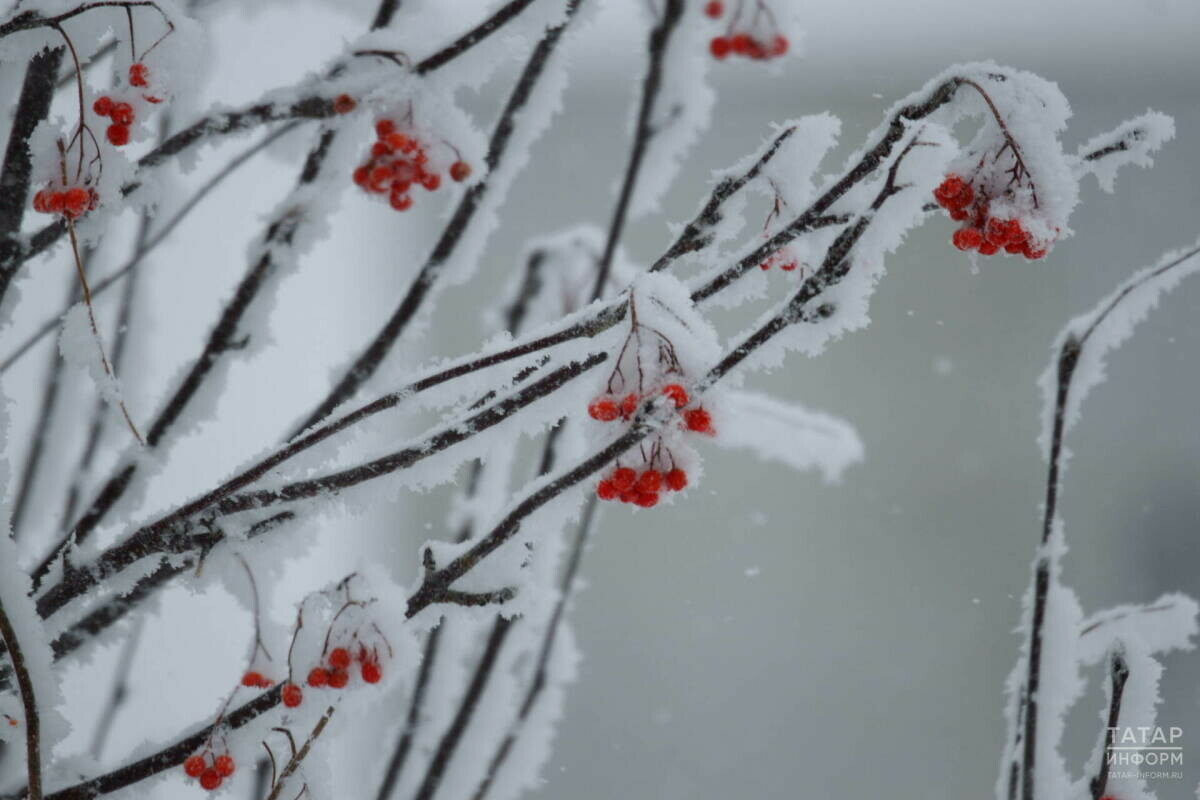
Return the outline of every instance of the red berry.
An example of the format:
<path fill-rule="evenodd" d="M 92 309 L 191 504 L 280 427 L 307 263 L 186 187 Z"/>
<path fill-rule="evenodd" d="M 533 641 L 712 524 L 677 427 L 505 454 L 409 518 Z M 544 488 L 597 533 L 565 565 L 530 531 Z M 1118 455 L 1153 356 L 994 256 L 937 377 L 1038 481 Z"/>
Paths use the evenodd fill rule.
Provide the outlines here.
<path fill-rule="evenodd" d="M 749 54 L 753 48 L 754 44 L 750 36 L 744 33 L 740 33 L 733 36 L 730 44 L 733 52 L 745 55 Z"/>
<path fill-rule="evenodd" d="M 329 672 L 323 668 L 319 667 L 315 667 L 310 672 L 307 678 L 307 682 L 310 687 L 319 688 L 328 685 L 329 679 Z"/>
<path fill-rule="evenodd" d="M 676 408 L 681 408 L 687 404 L 689 400 L 688 394 L 682 385 L 673 383 L 663 387 L 662 394 L 670 398 L 674 403 Z"/>
<path fill-rule="evenodd" d="M 588 405 L 588 415 L 597 420 L 605 422 L 615 420 L 620 414 L 616 404 L 611 398 L 598 398 Z"/>
<path fill-rule="evenodd" d="M 637 478 L 637 474 L 634 469 L 627 467 L 620 467 L 614 471 L 611 477 L 612 485 L 620 492 L 626 492 L 632 488 Z"/>
<path fill-rule="evenodd" d="M 679 491 L 683 489 L 687 486 L 687 475 L 685 471 L 679 468 L 674 468 L 667 473 L 665 477 L 665 483 L 668 489 L 674 491 Z"/>
<path fill-rule="evenodd" d="M 261 686 L 264 680 L 264 676 L 260 673 L 256 671 L 248 671 L 243 675 L 241 683 L 243 686 L 250 687 L 256 687 Z"/>
<path fill-rule="evenodd" d="M 993 255 L 998 252 L 999 246 L 990 242 L 985 239 L 979 246 L 978 249 L 981 255 L 986 255 L 988 256 Z"/>
<path fill-rule="evenodd" d="M 202 773 L 200 777 L 200 785 L 205 789 L 211 791 L 219 788 L 223 780 L 222 776 L 213 768 L 207 768 Z"/>
<path fill-rule="evenodd" d="M 356 108 L 357 104 L 356 100 L 348 94 L 340 94 L 333 100 L 333 110 L 339 115 L 348 113 L 352 111 Z"/>
<path fill-rule="evenodd" d="M 411 147 L 412 141 L 409 137 L 402 133 L 397 132 L 393 132 L 381 138 L 381 141 L 386 143 L 388 147 L 392 148 L 393 150 L 402 152 L 406 151 Z"/>
<path fill-rule="evenodd" d="M 657 493 L 651 492 L 638 492 L 636 497 L 633 502 L 640 507 L 647 508 L 653 507 L 657 504 L 659 497 Z"/>
<path fill-rule="evenodd" d="M 955 208 L 948 211 L 951 219 L 955 221 L 966 221 L 971 217 L 970 213 L 964 209 Z"/>
<path fill-rule="evenodd" d="M 421 180 L 421 184 L 427 191 L 434 191 L 438 189 L 440 185 L 440 176 L 435 173 L 426 173 Z"/>
<path fill-rule="evenodd" d="M 1023 251 L 1025 258 L 1032 260 L 1037 260 L 1043 258 L 1047 253 L 1047 249 L 1043 248 L 1039 248 L 1031 241 L 1026 241 Z"/>
<path fill-rule="evenodd" d="M 371 155 L 376 158 L 392 154 L 394 149 L 385 141 L 380 140 L 374 143 L 371 149 Z"/>
<path fill-rule="evenodd" d="M 1007 243 L 1009 235 L 1008 220 L 993 218 L 989 218 L 984 229 L 984 236 L 988 243 L 1001 247 Z"/>
<path fill-rule="evenodd" d="M 360 186 L 366 186 L 369 180 L 370 175 L 370 171 L 368 167 L 363 165 L 356 168 L 353 173 L 353 179 L 354 183 Z"/>
<path fill-rule="evenodd" d="M 769 259 L 764 261 L 760 264 L 760 268 L 765 271 L 770 269 L 771 264 L 771 260 Z"/>
<path fill-rule="evenodd" d="M 772 40 L 770 55 L 776 57 L 781 56 L 787 53 L 789 46 L 789 41 L 784 35 L 776 35 Z"/>
<path fill-rule="evenodd" d="M 114 104 L 111 98 L 107 96 L 101 96 L 93 103 L 93 109 L 96 114 L 102 117 L 107 117 L 111 114 Z"/>
<path fill-rule="evenodd" d="M 205 760 L 202 756 L 197 754 L 187 758 L 184 763 L 184 771 L 190 777 L 195 778 L 200 776 L 206 770 L 206 764 Z"/>
<path fill-rule="evenodd" d="M 365 683 L 373 684 L 378 683 L 382 677 L 382 671 L 380 665 L 374 661 L 363 661 L 361 668 L 361 675 Z"/>
<path fill-rule="evenodd" d="M 345 648 L 339 647 L 334 649 L 330 652 L 329 659 L 329 663 L 336 669 L 344 669 L 348 668 L 352 660 L 349 651 Z"/>
<path fill-rule="evenodd" d="M 65 193 L 61 192 L 50 192 L 47 201 L 47 207 L 51 213 L 58 213 L 63 211 L 65 206 Z"/>
<path fill-rule="evenodd" d="M 128 125 L 124 124 L 113 124 L 108 126 L 106 133 L 106 137 L 111 144 L 118 147 L 126 145 L 129 141 L 130 137 L 130 131 Z"/>
<path fill-rule="evenodd" d="M 214 767 L 219 774 L 223 777 L 229 777 L 235 772 L 235 760 L 230 756 L 226 754 L 217 757 L 214 762 Z"/>
<path fill-rule="evenodd" d="M 129 103 L 121 102 L 113 104 L 110 116 L 114 123 L 127 126 L 132 124 L 134 120 L 134 109 Z"/>
<path fill-rule="evenodd" d="M 303 695 L 301 688 L 297 685 L 292 683 L 288 683 L 283 687 L 281 695 L 283 704 L 290 708 L 294 708 L 300 705 L 302 701 Z"/>
<path fill-rule="evenodd" d="M 635 487 L 640 493 L 656 493 L 660 491 L 663 481 L 663 477 L 662 473 L 656 470 L 650 469 L 643 472 L 636 482 Z"/>
<path fill-rule="evenodd" d="M 716 19 L 722 16 L 724 10 L 723 3 L 719 0 L 709 0 L 704 7 L 704 12 L 708 17 Z"/>
<path fill-rule="evenodd" d="M 944 208 L 950 210 L 967 206 L 974 200 L 974 193 L 969 184 L 957 175 L 949 175 L 943 181 L 933 192 L 936 201 Z"/>
<path fill-rule="evenodd" d="M 631 488 L 621 492 L 619 498 L 622 503 L 635 503 L 640 493 L 635 489 Z"/>
<path fill-rule="evenodd" d="M 43 213 L 49 212 L 49 202 L 50 192 L 46 189 L 41 189 L 36 192 L 32 200 L 32 205 L 35 211 Z"/>
<path fill-rule="evenodd" d="M 378 137 L 382 139 L 395 131 L 395 123 L 387 118 L 376 121 L 375 128 Z"/>
<path fill-rule="evenodd" d="M 725 59 L 731 50 L 731 44 L 729 39 L 723 36 L 718 36 L 711 39 L 709 48 L 712 55 L 718 59 Z"/>
<path fill-rule="evenodd" d="M 460 160 L 453 163 L 450 168 L 449 173 L 452 179 L 457 182 L 461 182 L 467 179 L 470 175 L 472 171 L 470 165 Z"/>
<path fill-rule="evenodd" d="M 129 83 L 133 86 L 143 87 L 148 86 L 148 77 L 149 71 L 145 64 L 136 61 L 129 68 Z"/>
<path fill-rule="evenodd" d="M 398 211 L 406 211 L 412 206 L 413 201 L 410 195 L 402 192 L 393 192 L 390 197 L 390 203 L 391 207 Z"/>
<path fill-rule="evenodd" d="M 349 683 L 349 674 L 346 668 L 336 668 L 329 673 L 329 687 L 336 689 L 342 689 Z"/>
<path fill-rule="evenodd" d="M 611 500 L 616 498 L 620 493 L 611 479 L 602 479 L 597 486 L 597 496 L 603 500 Z"/>
<path fill-rule="evenodd" d="M 684 415 L 684 420 L 686 428 L 691 431 L 710 435 L 714 433 L 712 426 L 711 416 L 708 411 L 698 408 L 689 410 Z"/>
<path fill-rule="evenodd" d="M 631 393 L 622 398 L 620 405 L 620 411 L 622 416 L 628 418 L 636 413 L 638 406 L 638 395 Z"/>
<path fill-rule="evenodd" d="M 952 242 L 957 249 L 966 251 L 978 248 L 984 240 L 982 232 L 975 228 L 961 228 L 955 231 L 952 237 Z"/>

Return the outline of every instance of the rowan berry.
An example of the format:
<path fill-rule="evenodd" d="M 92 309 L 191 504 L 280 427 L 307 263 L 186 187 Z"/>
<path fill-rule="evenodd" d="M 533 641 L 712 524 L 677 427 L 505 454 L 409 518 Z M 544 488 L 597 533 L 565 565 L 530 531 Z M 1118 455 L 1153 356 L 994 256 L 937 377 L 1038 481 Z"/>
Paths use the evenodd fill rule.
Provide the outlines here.
<path fill-rule="evenodd" d="M 974 249 L 979 247 L 984 240 L 982 232 L 978 229 L 969 227 L 956 230 L 952 237 L 952 242 L 957 249 L 965 251 Z"/>
<path fill-rule="evenodd" d="M 206 764 L 205 760 L 202 756 L 197 754 L 187 758 L 184 763 L 184 771 L 190 777 L 195 778 L 200 776 L 206 770 Z"/>
<path fill-rule="evenodd" d="M 435 173 L 426 173 L 421 178 L 421 184 L 427 191 L 436 191 L 440 186 L 440 176 Z"/>
<path fill-rule="evenodd" d="M 283 688 L 281 694 L 282 701 L 286 707 L 293 708 L 297 707 L 302 703 L 303 694 L 301 689 L 298 685 L 291 683 L 287 683 Z"/>
<path fill-rule="evenodd" d="M 666 473 L 665 480 L 665 484 L 670 491 L 680 491 L 687 486 L 687 474 L 683 469 L 675 468 Z"/>
<path fill-rule="evenodd" d="M 636 413 L 638 406 L 638 396 L 633 393 L 629 393 L 621 400 L 620 407 L 621 416 L 628 418 Z"/>
<path fill-rule="evenodd" d="M 117 102 L 112 107 L 110 115 L 113 122 L 119 125 L 127 126 L 132 124 L 134 120 L 134 109 L 129 103 L 121 102 Z"/>
<path fill-rule="evenodd" d="M 140 62 L 134 62 L 129 68 L 129 82 L 132 86 L 143 87 L 148 86 L 148 79 L 149 71 L 145 64 Z"/>
<path fill-rule="evenodd" d="M 265 679 L 263 675 L 256 671 L 247 671 L 242 678 L 241 685 L 248 687 L 257 687 L 261 686 Z"/>
<path fill-rule="evenodd" d="M 347 669 L 341 668 L 336 668 L 329 673 L 329 687 L 336 689 L 342 689 L 349 683 L 349 673 Z"/>
<path fill-rule="evenodd" d="M 616 404 L 611 398 L 598 398 L 588 405 L 588 415 L 597 420 L 606 422 L 615 420 L 620 414 Z"/>
<path fill-rule="evenodd" d="M 653 507 L 658 503 L 659 495 L 654 492 L 638 492 L 634 501 L 634 503 L 640 507 L 647 508 Z"/>
<path fill-rule="evenodd" d="M 461 182 L 467 179 L 470 175 L 472 171 L 471 166 L 464 161 L 460 160 L 453 163 L 450 168 L 449 173 L 452 179 L 457 182 Z"/>
<path fill-rule="evenodd" d="M 709 0 L 704 7 L 704 12 L 706 16 L 716 19 L 722 16 L 724 9 L 723 3 L 719 0 Z"/>
<path fill-rule="evenodd" d="M 382 139 L 395 131 L 395 124 L 392 120 L 386 119 L 381 119 L 376 122 L 375 129 L 378 137 Z"/>
<path fill-rule="evenodd" d="M 687 404 L 689 400 L 688 395 L 684 387 L 679 384 L 672 383 L 663 387 L 662 394 L 670 398 L 674 403 L 676 408 L 681 408 Z"/>
<path fill-rule="evenodd" d="M 382 677 L 382 670 L 380 666 L 377 662 L 368 660 L 363 662 L 361 666 L 361 675 L 365 683 L 373 684 L 378 683 Z"/>
<path fill-rule="evenodd" d="M 627 467 L 620 467 L 614 471 L 611 477 L 612 484 L 616 490 L 623 493 L 631 489 L 637 478 L 637 474 L 634 469 Z"/>
<path fill-rule="evenodd" d="M 772 40 L 770 54 L 773 57 L 778 57 L 786 54 L 789 48 L 789 41 L 784 35 L 776 35 Z"/>
<path fill-rule="evenodd" d="M 348 668 L 352 660 L 349 651 L 345 648 L 339 647 L 334 649 L 330 652 L 329 659 L 329 663 L 336 669 L 344 669 Z"/>
<path fill-rule="evenodd" d="M 210 791 L 218 789 L 223 781 L 222 777 L 216 769 L 210 767 L 204 770 L 200 776 L 200 785 L 205 789 Z"/>
<path fill-rule="evenodd" d="M 393 192 L 390 196 L 390 203 L 391 207 L 398 211 L 405 211 L 412 207 L 413 201 L 411 196 L 402 192 Z"/>
<path fill-rule="evenodd" d="M 634 487 L 641 493 L 656 493 L 660 491 L 663 483 L 663 477 L 662 473 L 656 470 L 650 469 L 643 472 L 639 477 Z"/>
<path fill-rule="evenodd" d="M 732 48 L 731 41 L 726 37 L 722 36 L 718 36 L 711 39 L 709 48 L 712 55 L 718 59 L 723 59 L 727 57 Z"/>
<path fill-rule="evenodd" d="M 981 255 L 992 255 L 999 251 L 999 246 L 989 242 L 986 239 L 980 243 L 978 250 Z"/>
<path fill-rule="evenodd" d="M 235 762 L 233 758 L 227 754 L 216 757 L 214 764 L 214 769 L 223 777 L 230 777 L 235 771 Z"/>
<path fill-rule="evenodd" d="M 704 434 L 712 435 L 714 431 L 712 427 L 712 421 L 710 413 L 704 409 L 699 408 L 686 411 L 684 415 L 684 420 L 686 428 L 691 431 Z"/>
<path fill-rule="evenodd" d="M 357 105 L 357 101 L 348 94 L 340 94 L 333 100 L 333 108 L 335 112 L 340 115 L 349 113 L 355 109 Z"/>
<path fill-rule="evenodd" d="M 325 669 L 321 667 L 315 667 L 309 673 L 307 679 L 307 683 L 310 687 L 319 688 L 328 685 L 329 681 L 329 672 Z"/>
<path fill-rule="evenodd" d="M 753 41 L 749 35 L 744 33 L 740 33 L 733 36 L 730 44 L 733 52 L 744 55 L 748 55 L 751 51 L 753 47 Z"/>
<path fill-rule="evenodd" d="M 111 124 L 106 130 L 106 137 L 111 144 L 118 147 L 126 145 L 129 141 L 130 137 L 130 131 L 128 125 L 122 124 Z"/>
<path fill-rule="evenodd" d="M 108 117 L 112 112 L 114 104 L 110 97 L 104 95 L 96 99 L 93 105 L 93 109 L 96 114 L 102 117 Z"/>
<path fill-rule="evenodd" d="M 597 496 L 603 500 L 612 500 L 618 497 L 620 493 L 611 479 L 602 479 L 597 486 Z"/>

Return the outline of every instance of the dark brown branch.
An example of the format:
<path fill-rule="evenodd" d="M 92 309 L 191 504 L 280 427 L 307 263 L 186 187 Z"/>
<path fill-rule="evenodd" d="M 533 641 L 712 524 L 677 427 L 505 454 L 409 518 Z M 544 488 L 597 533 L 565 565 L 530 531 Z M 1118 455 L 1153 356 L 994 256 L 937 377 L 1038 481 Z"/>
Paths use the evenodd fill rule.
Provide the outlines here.
<path fill-rule="evenodd" d="M 17 682 L 25 717 L 23 721 L 25 732 L 29 800 L 42 800 L 42 772 L 40 730 L 40 717 L 32 679 L 19 641 L 2 600 L 0 600 L 0 638 L 4 642 Z"/>
<path fill-rule="evenodd" d="M 487 175 L 468 188 L 425 263 L 418 272 L 401 301 L 389 319 L 328 394 L 292 433 L 291 438 L 324 419 L 337 407 L 351 398 L 375 372 L 427 298 L 440 276 L 446 262 L 453 253 L 479 208 L 492 176 L 503 158 L 515 129 L 517 116 L 523 111 L 566 27 L 574 17 L 582 0 L 569 0 L 564 22 L 549 29 L 535 47 L 502 112 L 491 137 L 486 157 Z"/>
<path fill-rule="evenodd" d="M 554 648 L 586 544 L 593 524 L 598 503 L 596 495 L 591 495 L 586 503 L 559 587 L 559 596 L 543 636 L 541 647 L 531 681 L 515 719 L 489 762 L 486 773 L 473 796 L 473 800 L 482 800 L 489 790 L 496 776 L 508 757 L 529 716 L 546 684 L 549 668 L 549 660 Z"/>
<path fill-rule="evenodd" d="M 0 303 L 2 303 L 8 287 L 16 271 L 15 258 L 20 249 L 18 237 L 24 216 L 30 187 L 32 164 L 28 141 L 34 130 L 47 117 L 54 92 L 54 83 L 65 52 L 63 47 L 41 50 L 30 59 L 9 136 L 3 164 L 0 168 Z"/>
<path fill-rule="evenodd" d="M 684 5 L 682 0 L 664 0 L 661 20 L 651 31 L 648 41 L 648 64 L 643 83 L 641 101 L 628 162 L 600 261 L 591 297 L 595 301 L 602 296 L 607 282 L 613 258 L 623 231 L 634 190 L 647 147 L 654 134 L 653 113 L 662 82 L 663 64 L 670 39 L 682 16 Z"/>
<path fill-rule="evenodd" d="M 1110 693 L 1106 727 L 1102 739 L 1104 745 L 1101 749 L 1101 757 L 1098 773 L 1090 782 L 1090 789 L 1093 800 L 1100 800 L 1105 794 L 1110 773 L 1109 752 L 1114 743 L 1116 729 L 1119 719 L 1124 689 L 1130 674 L 1130 671 L 1119 646 L 1110 653 Z"/>
<path fill-rule="evenodd" d="M 376 800 L 389 800 L 409 755 L 416 732 L 419 725 L 428 684 L 437 656 L 442 622 L 429 632 L 424 649 L 416 683 L 413 690 L 404 726 L 388 764 Z"/>
<path fill-rule="evenodd" d="M 474 713 L 507 635 L 513 624 L 512 620 L 497 616 L 480 661 L 464 696 L 450 725 L 439 741 L 423 779 L 415 795 L 415 800 L 431 800 L 435 793 L 470 719 Z"/>
<path fill-rule="evenodd" d="M 466 32 L 449 45 L 419 62 L 413 70 L 419 75 L 423 75 L 433 71 L 461 55 L 497 31 L 527 8 L 534 0 L 511 0 L 474 28 Z"/>

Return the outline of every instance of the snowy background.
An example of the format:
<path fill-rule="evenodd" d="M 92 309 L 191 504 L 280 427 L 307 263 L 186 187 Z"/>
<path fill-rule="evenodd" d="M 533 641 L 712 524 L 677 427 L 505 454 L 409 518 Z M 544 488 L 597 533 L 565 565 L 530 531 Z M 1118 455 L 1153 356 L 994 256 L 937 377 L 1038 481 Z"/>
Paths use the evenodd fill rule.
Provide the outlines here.
<path fill-rule="evenodd" d="M 1066 150 L 1151 107 L 1175 117 L 1178 133 L 1149 170 L 1127 170 L 1110 197 L 1086 179 L 1070 238 L 1041 263 L 991 258 L 977 270 L 948 244 L 952 223 L 935 218 L 908 239 L 871 302 L 872 327 L 836 343 L 819 359 L 796 358 L 752 385 L 853 422 L 867 454 L 835 487 L 732 451 L 708 451 L 702 490 L 655 514 L 605 507 L 572 617 L 583 659 L 539 798 L 891 797 L 930 800 L 987 796 L 993 789 L 1004 735 L 1002 684 L 1017 655 L 1016 623 L 1037 536 L 1045 470 L 1036 443 L 1042 402 L 1036 386 L 1055 334 L 1133 270 L 1194 239 L 1200 224 L 1200 5 L 1186 0 L 1075 3 L 1058 0 L 969 8 L 958 2 L 845 2 L 804 8 L 805 57 L 778 71 L 734 62 L 709 70 L 718 96 L 713 127 L 693 151 L 659 214 L 635 222 L 624 242 L 633 259 L 653 259 L 671 240 L 665 223 L 688 219 L 707 190 L 709 174 L 756 148 L 774 122 L 828 109 L 843 119 L 842 144 L 827 169 L 857 147 L 892 103 L 953 62 L 989 58 L 1056 80 L 1074 109 Z M 1089 610 L 1178 590 L 1200 597 L 1200 428 L 1195 423 L 1200 370 L 1200 285 L 1183 285 L 1110 361 L 1110 380 L 1093 394 L 1068 444 L 1073 454 L 1062 504 L 1069 545 L 1065 576 Z M 284 286 L 271 321 L 274 344 L 252 363 L 235 366 L 218 419 L 182 443 L 146 502 L 150 508 L 272 441 L 323 390 L 330 365 L 379 326 L 444 209 L 432 202 L 402 218 L 347 191 L 332 233 Z M 584 221 L 606 224 L 625 155 L 629 109 L 640 77 L 643 42 L 623 2 L 611 2 L 583 51 L 561 115 L 538 147 L 537 167 L 518 180 L 477 280 L 451 291 L 414 356 L 472 350 L 486 329 L 476 310 L 506 283 L 528 238 Z M 310 132 L 234 177 L 148 264 L 145 330 L 169 325 L 179 336 L 137 336 L 126 386 L 132 407 L 151 408 L 164 378 L 193 353 L 221 299 L 212 287 L 233 285 L 244 268 L 246 239 L 289 185 Z M 110 752 L 122 752 L 203 715 L 229 683 L 246 633 L 221 588 L 198 597 L 177 591 L 162 601 L 161 616 L 190 615 L 188 628 L 150 623 L 135 675 L 188 675 L 192 690 L 169 697 L 135 693 L 116 728 Z M 240 104 L 313 68 L 362 28 L 365 10 L 301 3 L 268 7 L 249 21 L 287 31 L 288 45 L 246 39 L 244 17 L 226 14 L 210 26 L 217 72 L 197 100 Z M 321 520 L 329 535 L 298 562 L 271 607 L 282 621 L 313 579 L 354 567 L 335 536 L 371 537 L 375 552 L 400 581 L 412 579 L 416 544 L 440 530 L 450 491 L 435 491 L 347 520 Z M 1168 655 L 1159 723 L 1185 728 L 1185 780 L 1154 784 L 1162 800 L 1192 797 L 1200 777 L 1200 655 Z M 1081 764 L 1095 740 L 1102 697 L 1094 685 L 1070 720 L 1068 763 Z M 22 307 L 60 303 L 70 274 L 46 270 L 24 281 Z M 486 128 L 513 75 L 505 71 L 463 100 Z M 47 361 L 39 350 L 2 379 L 9 396 L 25 397 Z M 229 664 L 213 662 L 211 687 L 188 667 L 198 653 L 230 651 Z M 84 666 L 66 684 L 69 703 L 95 702 Z M 231 235 L 198 251 L 185 238 L 215 225 Z M 27 401 L 12 407 L 13 430 L 22 430 L 35 411 Z M 294 374 L 297 348 L 313 371 Z M 119 650 L 108 647 L 95 664 L 112 664 Z M 370 291 L 346 275 L 371 273 Z"/>

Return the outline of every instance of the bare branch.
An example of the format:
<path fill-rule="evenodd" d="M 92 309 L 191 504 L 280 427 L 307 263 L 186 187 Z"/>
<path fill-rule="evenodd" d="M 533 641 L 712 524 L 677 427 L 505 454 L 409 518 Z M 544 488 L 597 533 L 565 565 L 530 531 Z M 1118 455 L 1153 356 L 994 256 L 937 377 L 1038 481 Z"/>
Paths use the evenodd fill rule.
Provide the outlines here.
<path fill-rule="evenodd" d="M 28 782 L 28 800 L 42 800 L 42 771 L 40 733 L 40 717 L 32 679 L 17 635 L 2 601 L 0 599 L 0 637 L 3 641 L 17 681 L 25 716 L 24 720 Z"/>

